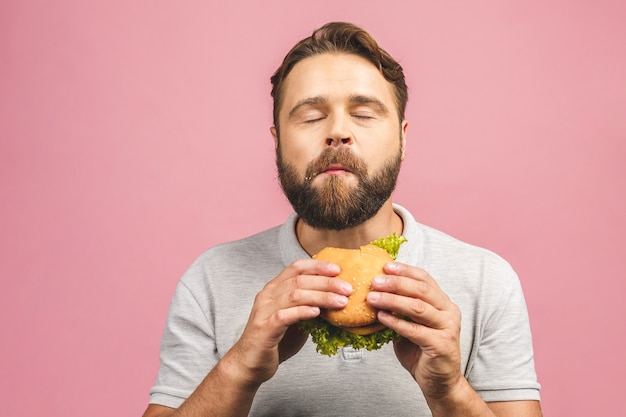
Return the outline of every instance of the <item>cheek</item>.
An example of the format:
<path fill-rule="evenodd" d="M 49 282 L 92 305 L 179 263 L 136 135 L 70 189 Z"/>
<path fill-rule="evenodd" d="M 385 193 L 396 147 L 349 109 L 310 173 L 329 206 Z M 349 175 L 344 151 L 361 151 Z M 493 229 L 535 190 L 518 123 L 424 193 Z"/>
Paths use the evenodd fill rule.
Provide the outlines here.
<path fill-rule="evenodd" d="M 297 171 L 304 171 L 307 165 L 309 164 L 318 157 L 321 150 L 314 146 L 312 140 L 301 140 L 281 135 L 279 142 L 278 152 L 280 152 L 284 162 L 291 164 L 299 170 Z"/>
<path fill-rule="evenodd" d="M 364 144 L 361 150 L 362 156 L 375 165 L 380 161 L 384 161 L 390 157 L 395 156 L 400 152 L 401 146 L 401 139 L 396 131 L 392 137 L 388 132 L 374 137 L 366 144 Z"/>
<path fill-rule="evenodd" d="M 279 147 L 277 149 L 277 153 L 279 153 L 284 164 L 288 165 L 294 169 L 299 174 L 304 175 L 308 166 L 314 159 L 314 155 L 309 155 L 306 149 L 299 148 L 292 145 L 286 147 L 285 145 L 282 139 L 281 139 Z"/>

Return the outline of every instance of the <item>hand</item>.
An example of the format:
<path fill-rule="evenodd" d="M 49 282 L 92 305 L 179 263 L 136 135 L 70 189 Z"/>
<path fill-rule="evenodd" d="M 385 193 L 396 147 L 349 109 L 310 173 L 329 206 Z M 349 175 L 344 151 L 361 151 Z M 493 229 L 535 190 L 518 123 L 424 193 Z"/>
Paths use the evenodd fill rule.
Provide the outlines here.
<path fill-rule="evenodd" d="M 402 365 L 409 371 L 420 386 L 427 400 L 436 400 L 449 395 L 462 378 L 460 367 L 460 335 L 461 317 L 460 310 L 441 289 L 432 277 L 424 270 L 404 264 L 394 262 L 386 265 L 385 271 L 388 275 L 375 278 L 372 284 L 373 291 L 368 294 L 368 303 L 381 310 L 377 316 L 380 322 L 399 333 L 403 338 L 394 344 L 395 353 Z M 399 318 L 392 312 L 407 319 Z"/>
<path fill-rule="evenodd" d="M 235 369 L 240 379 L 249 384 L 258 385 L 273 377 L 280 363 L 297 353 L 306 341 L 307 335 L 299 331 L 296 324 L 301 320 L 306 320 L 319 316 L 321 308 L 338 309 L 347 305 L 347 296 L 351 294 L 352 286 L 334 277 L 341 271 L 338 266 L 328 262 L 309 259 L 297 261 L 287 267 L 275 278 L 266 284 L 264 288 L 256 296 L 248 322 L 240 339 L 227 354 L 231 370 Z"/>

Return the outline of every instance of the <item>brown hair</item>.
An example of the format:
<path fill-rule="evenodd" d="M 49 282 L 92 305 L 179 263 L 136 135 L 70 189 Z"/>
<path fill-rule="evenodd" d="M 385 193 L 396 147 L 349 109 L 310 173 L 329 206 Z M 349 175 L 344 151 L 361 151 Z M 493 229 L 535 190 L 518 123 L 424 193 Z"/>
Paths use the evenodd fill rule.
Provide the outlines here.
<path fill-rule="evenodd" d="M 408 99 L 408 93 L 402 67 L 385 50 L 381 48 L 371 34 L 354 24 L 341 22 L 331 22 L 315 30 L 312 35 L 298 42 L 286 55 L 281 65 L 275 72 L 271 78 L 272 88 L 271 94 L 274 100 L 273 111 L 274 124 L 278 129 L 278 114 L 282 102 L 284 81 L 295 65 L 305 58 L 326 53 L 344 53 L 358 55 L 368 60 L 378 68 L 386 80 L 393 84 L 395 91 L 395 98 L 400 121 L 404 119 L 405 110 Z"/>

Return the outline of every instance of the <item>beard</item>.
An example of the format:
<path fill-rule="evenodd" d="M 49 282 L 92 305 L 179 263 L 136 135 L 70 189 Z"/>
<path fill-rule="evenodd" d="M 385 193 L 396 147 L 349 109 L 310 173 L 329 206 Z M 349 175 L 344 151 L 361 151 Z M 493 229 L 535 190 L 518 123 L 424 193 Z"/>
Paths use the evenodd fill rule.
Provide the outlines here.
<path fill-rule="evenodd" d="M 366 164 L 348 148 L 326 148 L 318 158 L 308 165 L 304 179 L 300 176 L 294 166 L 283 161 L 279 145 L 276 155 L 277 170 L 282 189 L 295 211 L 304 223 L 316 229 L 339 231 L 357 226 L 372 218 L 389 198 L 395 188 L 400 169 L 402 150 L 399 146 L 397 154 L 391 157 L 380 170 L 368 176 Z M 313 179 L 328 166 L 335 163 L 344 165 L 358 180 L 357 186 L 346 184 L 345 178 L 338 176 L 329 176 L 317 188 L 312 185 Z"/>

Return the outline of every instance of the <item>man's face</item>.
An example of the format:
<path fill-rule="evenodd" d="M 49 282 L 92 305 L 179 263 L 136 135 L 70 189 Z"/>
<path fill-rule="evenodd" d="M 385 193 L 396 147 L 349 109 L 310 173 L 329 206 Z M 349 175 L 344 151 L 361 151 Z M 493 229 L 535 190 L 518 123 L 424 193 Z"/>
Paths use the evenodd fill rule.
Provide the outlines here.
<path fill-rule="evenodd" d="M 364 58 L 347 54 L 324 54 L 307 58 L 296 64 L 284 82 L 283 100 L 278 116 L 280 132 L 272 128 L 277 148 L 277 164 L 280 181 L 286 195 L 301 219 L 310 226 L 321 229 L 340 230 L 358 225 L 372 217 L 389 198 L 395 186 L 404 150 L 407 122 L 399 122 L 392 84 L 385 80 L 376 67 Z"/>

